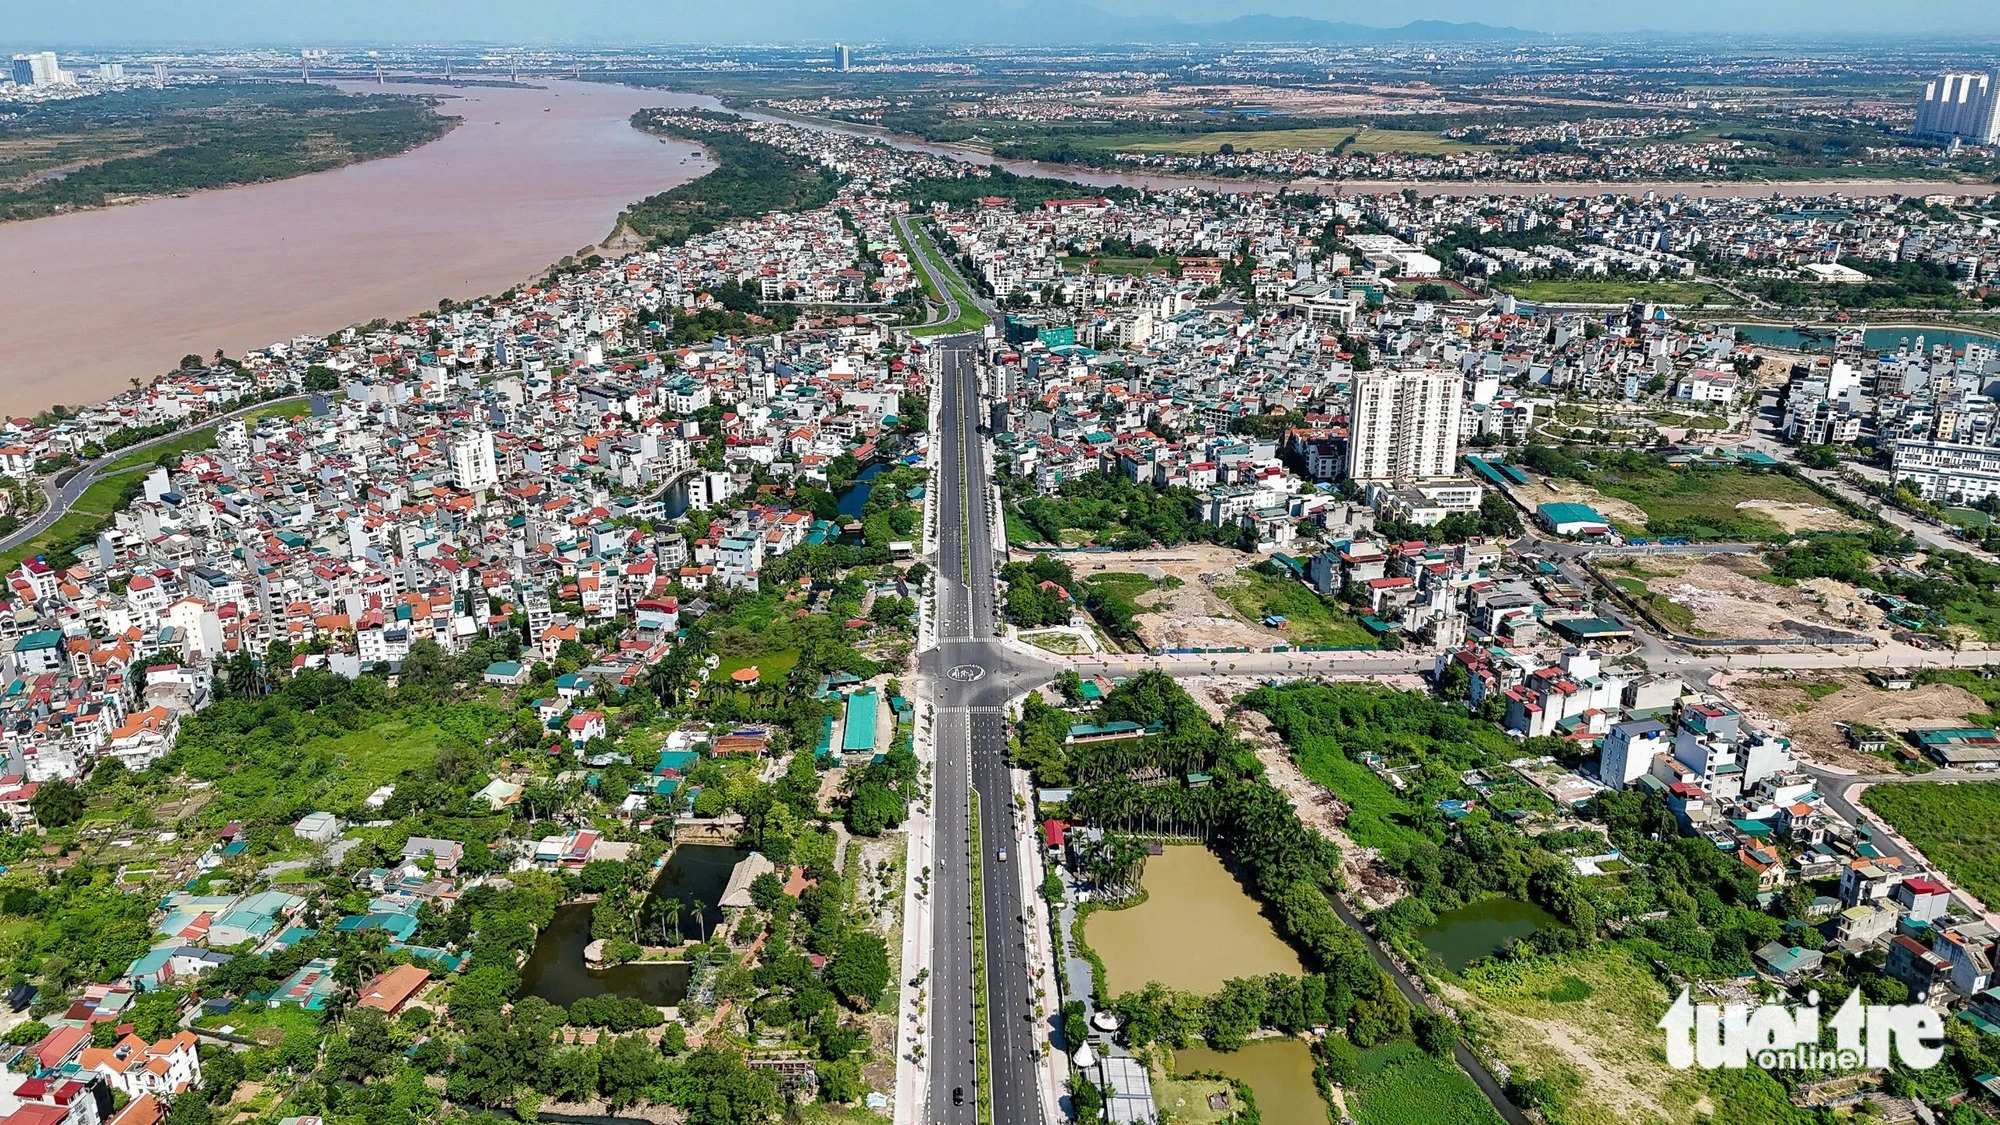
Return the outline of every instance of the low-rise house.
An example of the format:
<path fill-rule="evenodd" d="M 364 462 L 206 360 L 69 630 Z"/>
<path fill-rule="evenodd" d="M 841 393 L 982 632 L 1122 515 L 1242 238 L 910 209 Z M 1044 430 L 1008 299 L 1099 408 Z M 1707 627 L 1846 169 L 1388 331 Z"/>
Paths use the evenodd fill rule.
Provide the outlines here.
<path fill-rule="evenodd" d="M 163 706 L 154 706 L 131 715 L 123 725 L 112 731 L 104 747 L 104 753 L 124 764 L 131 772 L 143 771 L 173 748 L 177 737 L 179 714 Z"/>
<path fill-rule="evenodd" d="M 1863 904 L 1847 908 L 1836 917 L 1835 942 L 1851 950 L 1864 950 L 1883 941 L 1893 932 L 1899 913 L 1891 907 Z"/>
<path fill-rule="evenodd" d="M 1902 983 L 1909 989 L 1909 999 L 1916 1003 L 1930 1003 L 1934 995 L 1945 991 L 1949 984 L 1951 965 L 1946 959 L 1906 934 L 1896 934 L 1890 941 L 1884 967 L 1884 974 Z"/>
<path fill-rule="evenodd" d="M 190 945 L 170 943 L 155 947 L 137 959 L 128 967 L 125 978 L 142 993 L 168 987 L 176 981 L 200 976 L 232 959 L 230 954 Z"/>
<path fill-rule="evenodd" d="M 298 837 L 318 844 L 327 844 L 338 838 L 342 830 L 341 822 L 333 813 L 323 811 L 310 813 L 300 819 L 294 826 L 294 834 Z"/>
<path fill-rule="evenodd" d="M 392 1016 L 398 1014 L 409 1001 L 423 989 L 430 979 L 430 972 L 414 965 L 401 965 L 380 974 L 364 985 L 356 1002 L 356 1007 L 373 1009 Z"/>
<path fill-rule="evenodd" d="M 593 710 L 583 712 L 571 717 L 566 724 L 570 743 L 574 749 L 580 750 L 592 740 L 604 738 L 607 730 L 606 719 L 602 713 Z"/>
<path fill-rule="evenodd" d="M 317 958 L 300 967 L 261 1000 L 270 1008 L 292 1005 L 315 1011 L 323 1010 L 340 988 L 333 975 L 334 962 L 324 958 Z"/>
<path fill-rule="evenodd" d="M 455 871 L 464 854 L 464 846 L 455 841 L 423 837 L 411 837 L 405 843 L 401 856 L 404 861 L 414 863 L 428 857 L 439 874 L 451 874 Z"/>
<path fill-rule="evenodd" d="M 112 1088 L 134 1098 L 148 1094 L 170 1095 L 200 1084 L 201 1068 L 195 1035 L 182 1029 L 166 1039 L 151 1044 L 136 1035 L 126 1035 L 111 1047 L 85 1049 L 78 1058 L 78 1069 L 102 1073 Z"/>
<path fill-rule="evenodd" d="M 1820 951 L 1796 946 L 1787 946 L 1774 940 L 1756 950 L 1752 956 L 1761 972 L 1786 985 L 1797 984 L 1818 970 L 1824 961 L 1824 956 Z"/>

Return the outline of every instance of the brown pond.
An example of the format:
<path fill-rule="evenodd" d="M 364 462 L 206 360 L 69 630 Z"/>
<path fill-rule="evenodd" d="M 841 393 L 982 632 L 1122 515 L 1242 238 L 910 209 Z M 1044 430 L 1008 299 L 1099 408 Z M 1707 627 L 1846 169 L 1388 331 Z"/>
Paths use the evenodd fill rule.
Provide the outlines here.
<path fill-rule="evenodd" d="M 1314 1065 L 1308 1043 L 1298 1039 L 1260 1039 L 1247 1044 L 1237 1052 L 1220 1052 L 1204 1047 L 1184 1048 L 1173 1052 L 1173 1067 L 1176 1074 L 1221 1073 L 1250 1085 L 1264 1125 L 1325 1125 L 1329 1118 L 1328 1107 L 1313 1078 Z"/>
<path fill-rule="evenodd" d="M 463 299 L 498 292 L 608 235 L 618 213 L 631 202 L 693 178 L 709 167 L 696 147 L 639 134 L 627 121 L 637 108 L 698 102 L 670 92 L 558 81 L 539 89 L 361 85 L 348 88 L 438 96 L 444 113 L 464 119 L 447 137 L 404 154 L 303 177 L 0 226 L 0 412 L 23 414 L 51 405 L 99 402 L 173 366 L 182 355 L 223 349 L 233 355 L 295 336 L 436 307 L 439 298 Z"/>
<path fill-rule="evenodd" d="M 1084 938 L 1104 963 L 1107 990 L 1113 998 L 1157 980 L 1170 988 L 1205 994 L 1217 992 L 1228 978 L 1259 977 L 1275 972 L 1299 975 L 1305 970 L 1297 953 L 1280 937 L 1254 900 L 1214 853 L 1201 846 L 1179 844 L 1146 861 L 1142 879 L 1147 901 L 1124 909 L 1094 911 L 1084 921 Z"/>

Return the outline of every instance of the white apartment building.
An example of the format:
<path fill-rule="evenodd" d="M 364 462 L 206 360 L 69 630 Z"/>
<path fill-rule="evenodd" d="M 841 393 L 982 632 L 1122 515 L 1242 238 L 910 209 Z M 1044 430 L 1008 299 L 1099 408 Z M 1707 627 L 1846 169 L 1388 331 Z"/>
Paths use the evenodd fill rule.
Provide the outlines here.
<path fill-rule="evenodd" d="M 1612 726 L 1601 744 L 1599 773 L 1604 784 L 1618 790 L 1629 788 L 1635 781 L 1649 773 L 1654 759 L 1672 748 L 1671 729 L 1656 719 L 1633 719 Z"/>
<path fill-rule="evenodd" d="M 1956 139 L 1966 144 L 1985 145 L 2000 139 L 2000 117 L 1996 117 L 1996 108 L 2000 108 L 2000 94 L 1991 75 L 1984 73 L 1945 73 L 1927 83 L 1918 101 L 1914 131 L 1916 135 L 1944 139 Z"/>
<path fill-rule="evenodd" d="M 17 85 L 32 87 L 43 87 L 73 83 L 74 75 L 61 70 L 57 56 L 54 52 L 44 51 L 26 54 L 15 54 L 12 59 L 12 77 Z"/>
<path fill-rule="evenodd" d="M 482 428 L 454 436 L 450 444 L 450 455 L 453 472 L 459 487 L 469 490 L 492 487 L 499 482 L 493 433 Z"/>
<path fill-rule="evenodd" d="M 1895 481 L 1911 481 L 1920 495 L 1927 500 L 1942 501 L 1957 495 L 1967 504 L 2000 492 L 2000 448 L 1947 442 L 1901 440 L 1896 442 L 1892 463 L 1892 474 Z"/>
<path fill-rule="evenodd" d="M 1463 378 L 1456 370 L 1441 368 L 1360 373 L 1355 376 L 1349 422 L 1348 476 L 1358 481 L 1415 480 L 1454 476 L 1461 422 Z"/>

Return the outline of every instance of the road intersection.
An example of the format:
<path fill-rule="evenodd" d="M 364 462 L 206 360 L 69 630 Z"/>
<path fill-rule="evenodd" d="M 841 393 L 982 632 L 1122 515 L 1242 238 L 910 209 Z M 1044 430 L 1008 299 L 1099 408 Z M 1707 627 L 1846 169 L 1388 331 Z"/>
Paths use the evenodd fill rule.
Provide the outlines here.
<path fill-rule="evenodd" d="M 1045 1118 L 1037 1071 L 1049 1029 L 1038 1020 L 1027 905 L 1016 871 L 1022 857 L 1001 858 L 1014 845 L 1020 826 L 1007 759 L 1006 709 L 1010 700 L 1050 678 L 1056 669 L 1016 652 L 997 641 L 992 492 L 980 436 L 979 337 L 956 337 L 940 342 L 940 448 L 938 489 L 937 645 L 922 655 L 923 671 L 935 689 L 936 763 L 933 782 L 935 848 L 931 975 L 931 1083 L 927 1119 L 940 1125 L 976 1123 L 979 1103 L 990 1099 L 993 1122 L 1028 1125 Z M 980 861 L 986 997 L 984 1034 L 990 1049 L 990 1083 L 981 1083 L 975 1047 L 982 1031 L 976 1016 L 972 856 Z M 972 836 L 971 802 L 976 793 L 980 810 L 977 842 Z"/>

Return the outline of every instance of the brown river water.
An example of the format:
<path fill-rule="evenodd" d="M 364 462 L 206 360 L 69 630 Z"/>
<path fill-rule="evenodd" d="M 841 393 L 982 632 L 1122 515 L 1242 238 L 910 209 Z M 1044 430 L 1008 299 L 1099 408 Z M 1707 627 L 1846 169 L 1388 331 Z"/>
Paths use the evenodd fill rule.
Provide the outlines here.
<path fill-rule="evenodd" d="M 648 137 L 627 124 L 637 108 L 696 103 L 685 95 L 591 83 L 549 82 L 544 89 L 371 85 L 351 88 L 436 96 L 461 123 L 444 138 L 404 154 L 303 177 L 0 226 L 0 412 L 27 414 L 50 405 L 95 403 L 174 366 L 182 355 L 223 349 L 234 355 L 298 335 L 436 307 L 440 298 L 462 299 L 498 292 L 608 235 L 625 205 L 693 178 L 710 167 L 695 146 Z"/>

